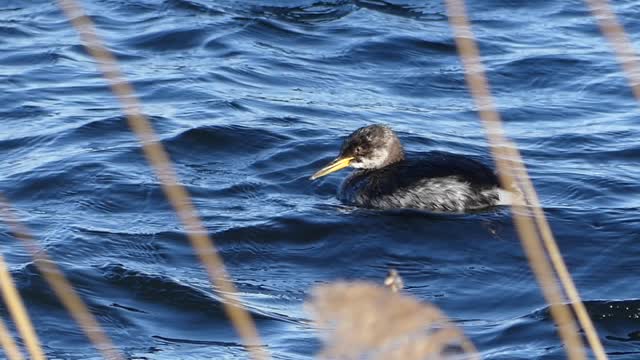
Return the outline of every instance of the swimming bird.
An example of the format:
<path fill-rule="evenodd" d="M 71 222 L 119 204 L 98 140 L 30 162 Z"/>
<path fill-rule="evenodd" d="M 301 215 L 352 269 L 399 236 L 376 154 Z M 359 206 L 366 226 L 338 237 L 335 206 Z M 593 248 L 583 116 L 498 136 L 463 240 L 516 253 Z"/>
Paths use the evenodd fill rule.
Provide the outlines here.
<path fill-rule="evenodd" d="M 497 176 L 490 168 L 479 162 L 466 156 L 439 151 L 433 151 L 418 157 L 407 157 L 397 134 L 388 126 L 376 124 L 357 129 L 344 140 L 338 157 L 310 177 L 313 180 L 347 167 L 352 167 L 356 169 L 343 181 L 337 197 L 345 203 L 361 207 L 379 209 L 410 208 L 427 210 L 437 212 L 461 212 L 508 204 L 510 199 L 510 192 L 501 188 Z"/>

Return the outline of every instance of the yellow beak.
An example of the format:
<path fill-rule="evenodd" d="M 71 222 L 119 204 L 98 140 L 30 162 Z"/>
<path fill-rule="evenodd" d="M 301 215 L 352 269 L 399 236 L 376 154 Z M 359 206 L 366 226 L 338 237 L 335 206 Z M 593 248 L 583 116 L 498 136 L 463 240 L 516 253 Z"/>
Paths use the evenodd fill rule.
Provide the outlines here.
<path fill-rule="evenodd" d="M 338 158 L 327 165 L 311 176 L 310 179 L 313 180 L 329 174 L 349 166 L 354 157 L 345 157 L 343 158 Z"/>

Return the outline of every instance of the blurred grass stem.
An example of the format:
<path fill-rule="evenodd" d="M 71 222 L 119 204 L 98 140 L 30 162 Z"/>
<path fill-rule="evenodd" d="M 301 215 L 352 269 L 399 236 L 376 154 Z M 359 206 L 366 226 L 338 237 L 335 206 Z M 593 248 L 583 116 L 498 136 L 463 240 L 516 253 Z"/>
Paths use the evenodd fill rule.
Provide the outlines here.
<path fill-rule="evenodd" d="M 11 315 L 18 330 L 23 340 L 31 358 L 35 360 L 44 360 L 45 358 L 41 345 L 30 318 L 19 293 L 16 288 L 15 284 L 9 271 L 3 256 L 0 255 L 0 287 L 2 291 L 2 295 L 8 310 Z M 13 350 L 10 344 L 5 349 L 8 355 Z M 3 340 L 2 343 L 4 347 L 6 340 Z M 15 349 L 15 342 L 13 345 Z"/>
<path fill-rule="evenodd" d="M 15 342 L 5 324 L 4 320 L 0 317 L 0 344 L 4 350 L 6 356 L 8 360 L 22 360 L 23 357 Z"/>
<path fill-rule="evenodd" d="M 9 226 L 12 232 L 17 239 L 21 240 L 34 259 L 34 263 L 62 303 L 90 340 L 106 359 L 119 360 L 124 359 L 112 343 L 86 305 L 79 296 L 58 266 L 36 242 L 29 233 L 27 228 L 18 221 L 17 217 L 10 208 L 7 200 L 2 196 L 0 196 L 0 216 Z"/>
<path fill-rule="evenodd" d="M 229 279 L 222 260 L 203 226 L 186 190 L 179 182 L 168 155 L 160 143 L 149 121 L 146 117 L 132 87 L 119 69 L 116 59 L 107 49 L 97 35 L 96 28 L 91 20 L 74 0 L 58 0 L 58 2 L 77 31 L 84 45 L 95 60 L 104 77 L 110 85 L 113 92 L 120 102 L 133 132 L 138 136 L 146 157 L 157 176 L 168 199 L 182 223 L 194 249 L 205 267 L 212 282 L 222 297 L 225 310 L 239 334 L 252 358 L 256 360 L 264 360 L 270 357 L 263 347 L 253 320 L 238 298 L 235 286 Z"/>
<path fill-rule="evenodd" d="M 547 302 L 550 304 L 550 311 L 557 324 L 569 358 L 573 360 L 584 359 L 586 355 L 573 317 L 564 303 L 562 293 L 556 284 L 555 270 L 586 334 L 590 345 L 598 360 L 606 359 L 606 355 L 592 322 L 587 313 L 578 292 L 566 267 L 543 212 L 539 201 L 516 145 L 506 139 L 501 120 L 494 104 L 468 18 L 463 0 L 446 0 L 450 21 L 460 56 L 464 66 L 467 83 L 479 112 L 480 117 L 485 127 L 489 144 L 503 187 L 508 188 L 513 184 L 522 190 L 527 206 L 520 202 L 512 204 L 514 221 L 530 264 Z M 550 265 L 547 256 L 552 260 Z"/>

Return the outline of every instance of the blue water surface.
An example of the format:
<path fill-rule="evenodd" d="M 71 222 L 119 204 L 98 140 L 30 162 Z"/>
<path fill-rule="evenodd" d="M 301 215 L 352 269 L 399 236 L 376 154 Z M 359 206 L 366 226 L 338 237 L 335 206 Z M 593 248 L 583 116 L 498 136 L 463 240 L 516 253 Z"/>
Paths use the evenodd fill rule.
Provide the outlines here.
<path fill-rule="evenodd" d="M 82 2 L 137 92 L 207 227 L 275 359 L 309 359 L 320 350 L 320 341 L 303 306 L 313 286 L 341 279 L 381 282 L 391 266 L 403 275 L 407 293 L 440 306 L 467 334 L 487 359 L 562 359 L 566 357 L 547 306 L 535 282 L 506 209 L 466 215 L 434 216 L 419 213 L 367 211 L 343 207 L 334 197 L 344 172 L 311 182 L 308 176 L 336 155 L 343 137 L 361 125 L 382 122 L 397 130 L 408 151 L 442 150 L 476 156 L 491 164 L 483 131 L 466 85 L 442 1 L 308 1 L 106 0 Z M 41 244 L 65 272 L 113 340 L 130 359 L 244 359 L 248 356 L 225 316 L 218 294 L 213 290 L 109 88 L 54 0 L 3 0 L 0 6 L 0 187 Z M 639 241 L 640 154 L 638 108 L 615 58 L 582 0 L 534 1 L 482 0 L 467 4 L 489 79 L 509 136 L 521 149 L 558 242 L 611 359 L 636 359 L 640 356 Z M 23 295 L 49 358 L 92 359 L 100 356 L 53 295 L 26 251 L 5 227 L 0 227 L 0 248 Z M 624 0 L 614 6 L 632 41 L 640 48 L 640 1 Z"/>

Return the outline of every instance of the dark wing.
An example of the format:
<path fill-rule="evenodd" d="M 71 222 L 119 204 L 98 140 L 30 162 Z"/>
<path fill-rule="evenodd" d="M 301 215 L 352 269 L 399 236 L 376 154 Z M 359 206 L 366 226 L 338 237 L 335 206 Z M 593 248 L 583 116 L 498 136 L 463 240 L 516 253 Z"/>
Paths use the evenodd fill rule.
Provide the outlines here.
<path fill-rule="evenodd" d="M 398 189 L 409 188 L 426 179 L 454 177 L 460 181 L 469 183 L 472 188 L 479 190 L 493 188 L 499 185 L 498 178 L 490 168 L 478 161 L 466 156 L 437 151 L 412 156 L 403 161 L 385 168 L 376 172 L 370 179 L 379 194 L 389 193 Z"/>

